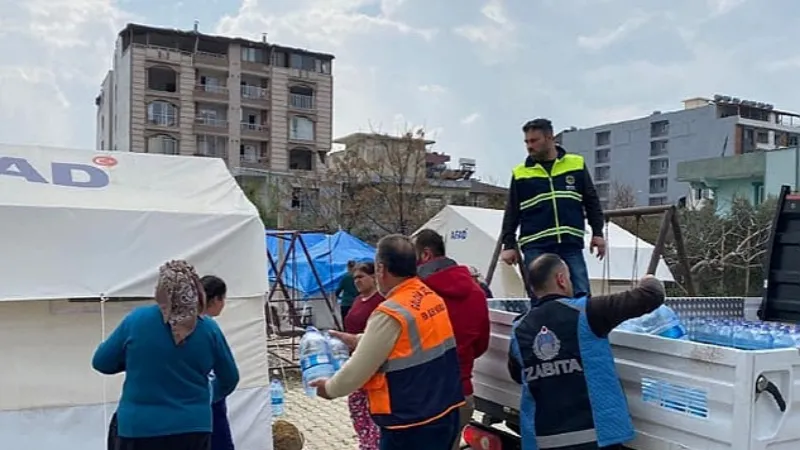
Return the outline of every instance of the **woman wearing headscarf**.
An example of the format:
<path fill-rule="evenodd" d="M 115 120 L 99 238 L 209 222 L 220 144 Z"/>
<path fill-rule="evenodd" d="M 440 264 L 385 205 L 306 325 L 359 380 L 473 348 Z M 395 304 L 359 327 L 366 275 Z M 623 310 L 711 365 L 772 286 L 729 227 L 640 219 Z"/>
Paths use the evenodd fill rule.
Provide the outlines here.
<path fill-rule="evenodd" d="M 215 399 L 224 398 L 234 390 L 239 380 L 239 374 L 231 351 L 222 332 L 214 320 L 203 315 L 205 304 L 204 289 L 193 267 L 184 261 L 169 261 L 161 267 L 155 294 L 156 305 L 137 308 L 127 315 L 107 339 L 97 348 L 92 361 L 93 368 L 101 373 L 109 375 L 125 372 L 125 378 L 115 418 L 116 434 L 113 441 L 116 450 L 209 450 L 211 445 L 212 419 L 211 405 Z M 209 375 L 213 371 L 215 375 L 212 390 L 209 385 Z"/>
<path fill-rule="evenodd" d="M 225 397 L 212 403 L 212 412 L 213 426 L 211 450 L 235 450 L 227 414 L 227 407 Z M 207 304 L 205 314 L 211 317 L 218 317 L 222 312 L 225 306 L 227 290 L 226 283 L 221 278 L 211 275 L 206 275 L 200 279 L 204 289 Z"/>

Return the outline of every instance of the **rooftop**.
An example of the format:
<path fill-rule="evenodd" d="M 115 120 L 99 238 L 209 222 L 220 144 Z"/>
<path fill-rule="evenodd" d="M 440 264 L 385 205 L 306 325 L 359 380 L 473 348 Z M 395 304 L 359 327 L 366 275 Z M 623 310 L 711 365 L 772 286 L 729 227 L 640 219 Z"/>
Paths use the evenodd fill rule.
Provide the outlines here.
<path fill-rule="evenodd" d="M 437 141 L 425 139 L 424 134 L 420 136 L 415 136 L 408 134 L 404 136 L 394 136 L 386 134 L 356 132 L 333 140 L 333 144 L 342 144 L 348 146 L 357 144 L 366 140 L 379 140 L 386 141 L 403 142 L 410 138 L 416 141 L 422 141 L 426 146 L 434 144 Z"/>
<path fill-rule="evenodd" d="M 178 48 L 190 53 L 205 44 L 211 46 L 223 44 L 228 45 L 234 43 L 247 46 L 281 50 L 314 56 L 321 59 L 333 60 L 334 56 L 330 54 L 317 52 L 309 50 L 273 44 L 266 41 L 266 37 L 262 40 L 253 40 L 237 37 L 230 37 L 205 34 L 195 30 L 182 30 L 156 27 L 138 24 L 129 23 L 119 34 L 126 46 L 136 37 L 152 33 L 183 39 L 185 42 L 176 41 L 164 42 L 161 46 L 172 48 Z"/>
<path fill-rule="evenodd" d="M 677 167 L 676 181 L 683 182 L 705 183 L 709 181 L 742 179 L 763 176 L 766 169 L 766 161 L 765 152 L 755 152 L 739 155 L 699 159 L 691 161 L 680 162 Z"/>

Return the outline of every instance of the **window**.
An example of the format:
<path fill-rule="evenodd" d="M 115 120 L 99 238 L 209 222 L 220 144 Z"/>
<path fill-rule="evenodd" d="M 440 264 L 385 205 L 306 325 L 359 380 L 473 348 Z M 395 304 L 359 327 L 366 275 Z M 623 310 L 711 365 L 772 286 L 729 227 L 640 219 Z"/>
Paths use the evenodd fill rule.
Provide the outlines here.
<path fill-rule="evenodd" d="M 317 190 L 311 189 L 293 188 L 291 195 L 291 207 L 302 212 L 311 211 L 317 202 L 319 194 Z"/>
<path fill-rule="evenodd" d="M 665 158 L 664 159 L 650 160 L 650 175 L 664 175 L 668 173 L 669 169 L 669 160 Z"/>
<path fill-rule="evenodd" d="M 608 146 L 610 145 L 611 132 L 609 131 L 602 131 L 604 132 L 599 132 L 595 134 L 595 138 L 596 142 L 595 144 L 597 147 Z"/>
<path fill-rule="evenodd" d="M 665 120 L 661 121 L 653 122 L 651 124 L 651 138 L 662 137 L 669 135 L 669 121 Z"/>
<path fill-rule="evenodd" d="M 610 149 L 601 149 L 595 151 L 595 164 L 606 164 L 610 163 Z"/>
<path fill-rule="evenodd" d="M 800 140 L 799 138 L 800 136 L 794 134 L 790 134 L 787 139 L 787 143 L 786 145 L 790 147 L 796 147 L 800 144 Z"/>
<path fill-rule="evenodd" d="M 665 205 L 669 202 L 667 202 L 667 197 L 663 196 L 659 196 L 657 197 L 650 197 L 649 200 L 649 205 L 652 206 L 658 206 Z"/>
<path fill-rule="evenodd" d="M 151 90 L 174 93 L 177 92 L 177 79 L 178 77 L 176 72 L 170 68 L 164 67 L 149 67 L 146 72 L 147 78 L 147 88 Z"/>
<path fill-rule="evenodd" d="M 285 52 L 277 51 L 273 53 L 272 58 L 272 64 L 277 67 L 287 67 L 287 55 Z"/>
<path fill-rule="evenodd" d="M 756 142 L 760 144 L 768 144 L 769 142 L 769 135 L 768 131 L 764 130 L 758 130 L 756 134 Z"/>
<path fill-rule="evenodd" d="M 147 110 L 148 118 L 148 122 L 155 125 L 172 127 L 177 125 L 178 108 L 168 102 L 160 101 L 155 101 L 147 105 Z"/>
<path fill-rule="evenodd" d="M 249 62 L 257 62 L 257 49 L 250 47 L 241 47 L 241 60 Z"/>
<path fill-rule="evenodd" d="M 599 198 L 603 199 L 607 199 L 609 195 L 610 189 L 610 185 L 607 183 L 597 183 L 595 186 L 597 193 Z"/>
<path fill-rule="evenodd" d="M 652 157 L 666 155 L 668 152 L 668 140 L 658 140 L 650 142 L 650 156 Z"/>
<path fill-rule="evenodd" d="M 603 167 L 595 167 L 594 170 L 594 179 L 598 181 L 602 181 L 607 180 L 610 178 L 610 167 L 606 166 L 601 166 Z"/>
<path fill-rule="evenodd" d="M 312 88 L 303 86 L 292 86 L 289 90 L 289 105 L 294 108 L 301 109 L 314 109 L 314 92 Z"/>
<path fill-rule="evenodd" d="M 649 185 L 649 190 L 650 194 L 661 194 L 667 192 L 668 184 L 668 178 L 658 178 L 656 179 L 651 179 Z"/>
<path fill-rule="evenodd" d="M 153 153 L 173 155 L 177 155 L 179 152 L 178 140 L 171 136 L 162 134 L 149 137 L 147 141 L 147 153 Z"/>
<path fill-rule="evenodd" d="M 227 158 L 227 152 L 226 148 L 228 139 L 221 136 L 199 135 L 197 137 L 197 154 L 201 156 L 224 158 Z"/>
<path fill-rule="evenodd" d="M 289 138 L 295 140 L 314 141 L 314 123 L 309 118 L 298 116 L 291 117 L 289 126 L 290 130 Z"/>
<path fill-rule="evenodd" d="M 753 204 L 757 206 L 764 202 L 764 186 L 762 182 L 753 183 L 754 195 L 753 200 Z"/>
<path fill-rule="evenodd" d="M 302 170 L 309 171 L 313 170 L 313 152 L 310 150 L 302 147 L 290 150 L 289 155 L 289 168 L 292 170 Z"/>
<path fill-rule="evenodd" d="M 290 68 L 305 70 L 310 71 L 314 71 L 316 67 L 315 58 L 309 55 L 304 55 L 294 53 L 290 55 Z"/>
<path fill-rule="evenodd" d="M 316 59 L 316 72 L 326 74 L 330 74 L 330 62 L 321 60 L 320 59 Z"/>

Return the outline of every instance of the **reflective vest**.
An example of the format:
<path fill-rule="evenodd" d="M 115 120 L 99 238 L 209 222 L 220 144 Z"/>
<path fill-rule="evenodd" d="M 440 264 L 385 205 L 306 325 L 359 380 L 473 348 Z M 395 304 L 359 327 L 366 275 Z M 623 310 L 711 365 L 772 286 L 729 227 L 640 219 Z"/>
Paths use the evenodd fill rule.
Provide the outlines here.
<path fill-rule="evenodd" d="M 573 449 L 595 449 L 623 443 L 633 440 L 634 430 L 625 395 L 618 377 L 610 344 L 607 338 L 596 336 L 590 328 L 586 311 L 587 297 L 546 300 L 535 306 L 512 326 L 510 357 L 516 359 L 521 371 L 522 387 L 520 411 L 520 423 L 533 425 L 521 428 L 522 450 Z"/>
<path fill-rule="evenodd" d="M 521 247 L 528 245 L 540 247 L 565 243 L 584 247 L 585 219 L 583 204 L 583 197 L 585 174 L 584 158 L 579 155 L 566 153 L 560 149 L 558 158 L 554 161 L 550 173 L 539 163 L 531 165 L 523 163 L 513 169 L 513 177 L 519 202 L 520 232 L 518 243 Z"/>
<path fill-rule="evenodd" d="M 408 428 L 428 424 L 465 404 L 461 386 L 455 339 L 444 301 L 417 277 L 405 281 L 395 288 L 383 303 L 375 310 L 388 315 L 401 323 L 402 330 L 394 347 L 387 360 L 364 386 L 368 396 L 370 412 L 375 423 L 381 427 L 391 429 Z"/>

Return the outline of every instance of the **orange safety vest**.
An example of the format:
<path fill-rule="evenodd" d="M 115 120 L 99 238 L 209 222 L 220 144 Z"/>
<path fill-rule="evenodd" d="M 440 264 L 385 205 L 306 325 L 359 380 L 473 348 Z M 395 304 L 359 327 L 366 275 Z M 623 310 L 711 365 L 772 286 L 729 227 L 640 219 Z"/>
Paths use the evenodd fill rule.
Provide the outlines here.
<path fill-rule="evenodd" d="M 376 311 L 389 315 L 401 324 L 402 330 L 387 360 L 364 386 L 368 396 L 371 416 L 377 425 L 389 429 L 400 429 L 424 425 L 434 421 L 465 404 L 461 386 L 455 338 L 444 301 L 418 278 L 414 277 L 403 282 L 392 291 L 386 300 L 377 307 Z"/>

